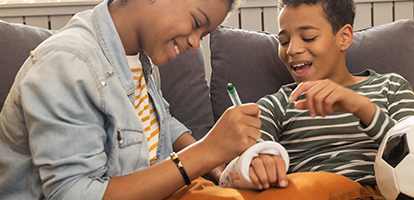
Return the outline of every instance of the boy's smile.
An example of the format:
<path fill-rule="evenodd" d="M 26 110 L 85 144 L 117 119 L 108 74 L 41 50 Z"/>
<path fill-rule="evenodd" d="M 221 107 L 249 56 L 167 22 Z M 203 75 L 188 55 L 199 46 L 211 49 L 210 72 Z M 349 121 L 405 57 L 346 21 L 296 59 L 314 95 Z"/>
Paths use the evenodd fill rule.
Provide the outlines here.
<path fill-rule="evenodd" d="M 349 78 L 349 74 L 346 68 L 345 61 L 345 50 L 348 49 L 343 47 L 342 29 L 336 34 L 333 33 L 331 25 L 325 18 L 324 13 L 320 4 L 312 5 L 306 5 L 304 4 L 297 7 L 287 7 L 282 9 L 279 16 L 279 25 L 280 31 L 278 35 L 280 43 L 279 48 L 279 56 L 284 63 L 294 79 L 298 83 L 306 81 L 319 80 L 328 78 L 340 83 Z"/>
<path fill-rule="evenodd" d="M 300 77 L 306 75 L 310 68 L 312 64 L 312 62 L 308 61 L 310 62 L 301 62 L 298 64 L 294 64 L 293 61 L 290 65 L 294 72 L 296 77 Z"/>

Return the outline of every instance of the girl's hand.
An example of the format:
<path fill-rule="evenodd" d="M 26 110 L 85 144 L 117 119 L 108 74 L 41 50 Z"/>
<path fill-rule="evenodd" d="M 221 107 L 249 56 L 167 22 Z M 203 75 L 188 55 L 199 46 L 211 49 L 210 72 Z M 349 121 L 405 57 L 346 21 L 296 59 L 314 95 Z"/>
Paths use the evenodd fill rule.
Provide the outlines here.
<path fill-rule="evenodd" d="M 261 128 L 261 122 L 259 118 L 260 110 L 257 104 L 249 103 L 238 106 L 233 106 L 226 110 L 221 117 L 206 136 L 200 140 L 200 145 L 203 144 L 207 148 L 212 159 L 215 159 L 216 166 L 223 164 L 228 163 L 243 152 L 248 148 L 256 143 L 257 139 L 261 138 L 260 126 Z"/>

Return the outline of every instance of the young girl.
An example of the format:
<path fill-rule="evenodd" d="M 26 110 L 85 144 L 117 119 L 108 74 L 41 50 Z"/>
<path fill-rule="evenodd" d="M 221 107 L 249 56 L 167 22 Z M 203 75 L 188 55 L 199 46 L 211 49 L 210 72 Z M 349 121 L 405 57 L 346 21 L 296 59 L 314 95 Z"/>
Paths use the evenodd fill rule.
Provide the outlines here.
<path fill-rule="evenodd" d="M 169 114 L 168 105 L 162 97 L 158 83 L 159 75 L 156 67 L 152 67 L 150 62 L 158 66 L 162 66 L 188 50 L 198 49 L 201 39 L 221 23 L 229 12 L 241 2 L 230 0 L 106 0 L 93 9 L 79 13 L 63 28 L 36 48 L 20 70 L 0 115 L 0 196 L 5 199 L 164 199 L 194 179 L 207 173 L 216 181 L 222 171 L 218 167 L 230 161 L 256 142 L 260 135 L 259 107 L 254 103 L 230 108 L 204 138 L 196 142 L 184 126 Z M 133 59 L 128 63 L 127 56 L 138 56 L 143 66 L 139 67 Z"/>

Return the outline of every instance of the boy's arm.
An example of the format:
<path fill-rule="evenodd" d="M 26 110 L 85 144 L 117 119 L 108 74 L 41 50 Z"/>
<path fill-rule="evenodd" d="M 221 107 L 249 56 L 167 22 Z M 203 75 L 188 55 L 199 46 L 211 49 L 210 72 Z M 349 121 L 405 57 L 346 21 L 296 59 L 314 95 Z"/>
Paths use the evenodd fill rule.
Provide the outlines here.
<path fill-rule="evenodd" d="M 406 118 L 414 115 L 414 96 L 411 85 L 404 79 L 400 76 L 394 76 L 394 75 L 387 78 L 387 82 L 391 83 L 383 90 L 387 94 L 383 94 L 387 101 L 387 106 L 378 106 L 371 102 L 366 103 L 366 100 L 372 101 L 371 100 L 345 87 L 339 86 L 334 83 L 330 86 L 330 80 L 317 81 L 304 83 L 298 86 L 296 90 L 291 94 L 290 102 L 294 102 L 295 100 L 301 93 L 306 92 L 306 99 L 296 103 L 294 107 L 301 109 L 309 109 L 309 113 L 313 108 L 313 115 L 319 114 L 323 116 L 326 113 L 330 113 L 340 111 L 352 113 L 360 119 L 361 124 L 360 129 L 378 143 L 381 143 L 385 133 L 397 123 Z M 336 85 L 338 89 L 328 90 L 321 89 L 320 86 L 331 87 L 335 88 Z M 324 110 L 321 111 L 316 108 L 318 104 L 322 104 Z M 311 91 L 312 87 L 319 88 L 318 92 Z M 323 95 L 325 91 L 331 91 L 332 94 L 327 95 Z M 313 101 L 318 101 L 312 103 L 308 102 L 308 97 Z M 338 96 L 342 98 L 336 98 L 336 101 L 330 102 Z M 374 104 L 375 110 L 370 107 Z M 322 94 L 318 98 L 318 94 Z"/>
<path fill-rule="evenodd" d="M 377 106 L 377 111 L 373 120 L 374 120 L 369 127 L 360 126 L 360 130 L 364 132 L 368 135 L 379 144 L 381 143 L 384 136 L 394 125 L 403 120 L 409 117 L 414 115 L 414 94 L 410 83 L 400 76 L 398 75 L 393 75 L 388 78 L 390 83 L 387 88 L 383 88 L 383 91 L 386 91 L 385 97 L 387 98 L 386 105 L 378 106 L 382 104 L 380 102 Z"/>
<path fill-rule="evenodd" d="M 351 113 L 358 117 L 363 124 L 368 127 L 371 123 L 375 115 L 376 107 L 369 98 L 356 93 L 356 92 L 341 85 L 329 79 L 314 81 L 304 82 L 299 85 L 292 93 L 288 102 L 294 102 L 302 93 L 306 92 L 306 99 L 298 101 L 295 105 L 296 108 L 301 109 L 308 109 L 310 114 L 314 117 L 317 113 L 323 117 L 334 112 L 344 112 Z"/>
<path fill-rule="evenodd" d="M 257 189 L 267 189 L 270 187 L 287 187 L 288 183 L 285 163 L 282 157 L 273 155 L 264 154 L 260 154 L 259 156 L 253 159 L 249 171 L 249 176 L 251 180 Z M 261 128 L 262 135 L 262 139 L 267 140 L 278 142 L 279 140 L 279 132 L 281 128 L 278 123 L 276 117 L 279 116 L 283 116 L 281 108 L 276 108 L 273 106 L 277 105 L 282 106 L 287 104 L 286 94 L 281 90 L 277 93 L 273 99 L 268 96 L 261 98 L 257 103 L 259 106 L 261 113 L 260 119 L 262 123 Z"/>

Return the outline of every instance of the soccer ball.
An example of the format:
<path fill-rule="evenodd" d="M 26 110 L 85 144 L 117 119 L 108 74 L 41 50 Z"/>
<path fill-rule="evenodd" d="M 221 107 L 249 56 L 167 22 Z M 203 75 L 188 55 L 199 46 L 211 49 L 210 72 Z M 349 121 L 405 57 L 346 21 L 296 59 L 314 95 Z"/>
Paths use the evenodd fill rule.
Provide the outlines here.
<path fill-rule="evenodd" d="M 375 170 L 375 177 L 381 194 L 388 200 L 414 200 L 414 115 L 400 122 L 388 131 L 379 148 L 376 157 L 374 166 Z"/>

